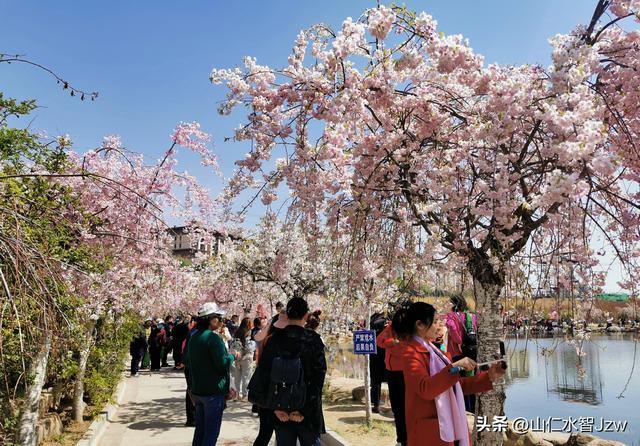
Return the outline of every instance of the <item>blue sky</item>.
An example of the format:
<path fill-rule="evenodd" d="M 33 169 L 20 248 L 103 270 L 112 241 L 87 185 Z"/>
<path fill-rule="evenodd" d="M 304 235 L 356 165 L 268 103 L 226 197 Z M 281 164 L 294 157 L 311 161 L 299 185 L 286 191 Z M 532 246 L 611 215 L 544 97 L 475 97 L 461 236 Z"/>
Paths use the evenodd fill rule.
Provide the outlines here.
<path fill-rule="evenodd" d="M 68 97 L 46 73 L 27 66 L 0 64 L 0 88 L 7 96 L 24 99 L 36 98 L 41 108 L 33 113 L 32 128 L 44 130 L 50 135 L 69 134 L 78 150 L 97 147 L 105 134 L 119 134 L 127 148 L 154 159 L 159 158 L 169 144 L 169 135 L 178 121 L 198 121 L 214 138 L 214 149 L 218 153 L 223 174 L 230 174 L 235 160 L 243 156 L 245 146 L 222 142 L 241 121 L 239 116 L 221 117 L 216 113 L 216 103 L 226 95 L 223 87 L 211 85 L 207 77 L 212 69 L 238 66 L 246 54 L 256 57 L 259 63 L 278 67 L 284 65 L 298 31 L 320 21 L 337 29 L 346 17 L 358 17 L 365 9 L 376 5 L 374 0 L 333 0 L 211 1 L 128 0 L 92 1 L 0 0 L 0 52 L 26 54 L 29 59 L 51 68 L 80 89 L 100 92 L 99 98 L 94 102 Z M 580 23 L 588 23 L 597 0 L 533 0 L 451 1 L 405 1 L 409 8 L 430 13 L 438 20 L 441 32 L 463 34 L 486 61 L 508 64 L 535 63 L 549 64 L 550 48 L 547 39 L 558 33 L 566 33 Z M 199 164 L 193 156 L 182 156 L 181 167 L 196 175 L 216 193 L 222 182 Z M 249 217 L 254 221 L 260 214 L 260 209 L 253 209 Z"/>

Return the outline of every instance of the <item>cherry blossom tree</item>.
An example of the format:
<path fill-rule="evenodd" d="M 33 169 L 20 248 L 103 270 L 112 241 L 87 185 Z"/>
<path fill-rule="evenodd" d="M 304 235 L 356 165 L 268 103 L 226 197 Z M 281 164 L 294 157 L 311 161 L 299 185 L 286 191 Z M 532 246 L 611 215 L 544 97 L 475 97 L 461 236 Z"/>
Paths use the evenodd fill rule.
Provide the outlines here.
<path fill-rule="evenodd" d="M 204 165 L 215 167 L 215 158 L 206 148 L 207 135 L 199 130 L 197 123 L 181 123 L 173 133 L 171 147 L 156 165 L 146 166 L 141 156 L 126 152 L 117 137 L 106 137 L 101 148 L 84 153 L 68 152 L 69 166 L 64 174 L 56 176 L 55 180 L 69 188 L 77 199 L 63 217 L 78 224 L 78 238 L 76 242 L 92 252 L 90 264 L 85 268 L 67 269 L 66 280 L 68 290 L 81 298 L 85 304 L 77 310 L 83 313 L 80 320 L 84 322 L 79 350 L 79 366 L 75 382 L 73 417 L 77 422 L 82 421 L 83 413 L 84 375 L 94 339 L 93 330 L 97 319 L 108 310 L 121 311 L 132 308 L 139 311 L 175 308 L 199 286 L 192 268 L 185 268 L 170 253 L 171 241 L 163 215 L 172 209 L 176 215 L 187 218 L 198 218 L 211 222 L 215 217 L 215 211 L 207 192 L 194 178 L 175 171 L 177 145 L 187 147 L 200 154 Z M 186 197 L 182 201 L 174 194 L 177 187 L 185 188 Z"/>
<path fill-rule="evenodd" d="M 282 223 L 277 220 L 273 214 L 269 214 L 262 219 L 255 234 L 248 237 L 242 245 L 237 248 L 231 260 L 235 274 L 239 277 L 246 277 L 250 282 L 267 284 L 277 288 L 281 295 L 288 299 L 295 297 L 307 298 L 314 294 L 322 294 L 329 291 L 331 285 L 327 262 L 327 258 L 323 256 L 326 246 L 323 245 L 324 240 L 320 239 L 309 241 L 302 230 L 298 225 Z"/>
<path fill-rule="evenodd" d="M 364 225 L 356 234 L 343 231 L 363 207 L 371 211 L 372 221 L 385 220 L 400 227 L 417 225 L 426 240 L 414 254 L 423 258 L 449 252 L 463 258 L 473 280 L 479 324 L 479 359 L 484 360 L 497 353 L 502 330 L 500 297 L 505 285 L 506 265 L 536 237 L 560 231 L 558 249 L 571 251 L 572 260 L 592 271 L 598 260 L 591 243 L 600 235 L 626 267 L 629 285 L 637 282 L 640 159 L 637 147 L 639 94 L 638 75 L 640 31 L 636 30 L 640 3 L 628 0 L 600 0 L 589 24 L 552 38 L 552 63 L 550 67 L 486 65 L 461 36 L 438 33 L 436 19 L 425 13 L 416 14 L 403 8 L 381 6 L 365 11 L 358 20 L 347 19 L 338 33 L 321 24 L 299 33 L 286 67 L 276 71 L 247 56 L 244 69 L 212 70 L 211 81 L 228 85 L 229 93 L 219 112 L 226 113 L 241 103 L 250 109 L 247 123 L 236 130 L 235 140 L 252 142 L 252 150 L 238 163 L 238 172 L 228 185 L 227 199 L 259 182 L 263 202 L 272 202 L 284 182 L 295 200 L 292 208 L 312 222 L 324 217 L 329 229 L 355 242 L 371 228 Z M 500 384 L 479 398 L 481 412 L 489 417 L 503 413 L 504 391 Z M 501 435 L 482 432 L 479 444 L 502 444 Z"/>
<path fill-rule="evenodd" d="M 2 313 L 0 317 L 0 357 L 8 405 L 3 407 L 0 428 L 0 443 L 4 438 L 4 416 L 19 417 L 15 440 L 21 444 L 35 444 L 40 395 L 55 354 L 71 349 L 79 351 L 78 372 L 75 378 L 73 418 L 81 421 L 83 412 L 84 375 L 92 347 L 96 320 L 132 310 L 139 312 L 162 309 L 173 309 L 192 302 L 206 292 L 201 288 L 200 271 L 193 267 L 185 267 L 171 255 L 166 220 L 169 211 L 175 217 L 187 220 L 196 218 L 209 228 L 217 222 L 217 210 L 206 189 L 193 177 L 176 169 L 178 147 L 184 147 L 200 155 L 203 164 L 217 172 L 216 158 L 207 148 L 209 137 L 196 123 L 180 123 L 171 135 L 171 146 L 155 164 L 147 165 L 142 157 L 125 149 L 117 137 L 106 137 L 101 148 L 81 154 L 71 150 L 68 136 L 53 139 L 33 134 L 30 130 L 10 127 L 8 120 L 28 114 L 35 106 L 35 101 L 6 100 L 0 92 L 0 125 L 2 210 L 0 214 L 0 257 L 2 285 Z M 73 96 L 95 100 L 98 93 L 87 93 L 74 87 L 51 70 L 17 55 L 0 54 L 0 63 L 26 63 L 46 71 Z M 4 367 L 14 365 L 15 352 L 20 359 L 14 373 Z M 15 341 L 20 345 L 18 350 L 7 350 Z"/>
<path fill-rule="evenodd" d="M 29 131 L 8 127 L 8 116 L 24 116 L 36 106 L 32 101 L 19 102 L 12 99 L 4 99 L 0 92 L 0 202 L 0 300 L 2 308 L 0 315 L 0 366 L 2 370 L 3 385 L 0 394 L 3 403 L 0 413 L 0 441 L 10 440 L 5 433 L 5 420 L 19 416 L 15 434 L 21 444 L 36 444 L 35 424 L 38 420 L 38 406 L 45 381 L 48 359 L 52 350 L 57 344 L 52 327 L 66 315 L 61 307 L 65 300 L 61 263 L 71 264 L 84 256 L 74 246 L 65 246 L 73 227 L 67 222 L 56 217 L 70 198 L 68 192 L 42 178 L 24 175 L 36 163 L 47 165 L 52 171 L 56 171 L 63 157 L 60 149 L 53 144 L 46 145 Z"/>

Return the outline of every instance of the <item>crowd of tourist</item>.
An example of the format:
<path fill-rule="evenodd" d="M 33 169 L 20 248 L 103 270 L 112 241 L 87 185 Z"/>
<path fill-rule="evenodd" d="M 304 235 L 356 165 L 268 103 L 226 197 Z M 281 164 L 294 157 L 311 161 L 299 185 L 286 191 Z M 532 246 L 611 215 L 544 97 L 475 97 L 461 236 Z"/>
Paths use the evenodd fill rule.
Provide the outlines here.
<path fill-rule="evenodd" d="M 250 401 L 252 414 L 259 419 L 260 427 L 253 446 L 267 446 L 275 433 L 278 446 L 318 446 L 325 427 L 322 405 L 322 394 L 327 368 L 324 343 L 317 331 L 321 324 L 321 310 L 311 312 L 304 298 L 294 297 L 285 304 L 278 303 L 273 317 L 240 318 L 236 315 L 227 318 L 225 311 L 213 302 L 205 303 L 194 316 L 146 320 L 131 344 L 131 376 L 137 376 L 140 368 L 148 367 L 152 372 L 167 366 L 167 354 L 172 351 L 175 369 L 184 370 L 187 386 L 185 398 L 187 425 L 194 427 L 193 446 L 211 446 L 217 443 L 227 401 Z M 370 358 L 372 412 L 380 412 L 380 392 L 382 382 L 388 382 L 390 401 L 396 427 L 397 445 L 419 445 L 466 446 L 470 442 L 465 411 L 473 411 L 473 394 L 491 390 L 492 383 L 504 376 L 506 365 L 499 361 L 480 371 L 475 361 L 477 346 L 475 334 L 477 320 L 460 295 L 451 298 L 451 312 L 439 315 L 432 305 L 422 302 L 404 302 L 385 314 L 374 314 L 369 323 L 376 332 L 378 352 Z"/>
<path fill-rule="evenodd" d="M 640 318 L 604 317 L 600 320 L 573 319 L 569 317 L 557 318 L 559 317 L 547 317 L 535 314 L 531 317 L 524 316 L 514 317 L 505 316 L 503 323 L 506 329 L 513 332 L 529 331 L 534 333 L 573 332 L 580 330 L 588 330 L 590 324 L 594 325 L 599 329 L 603 329 L 607 330 L 612 327 L 627 328 L 635 331 L 640 325 Z"/>
<path fill-rule="evenodd" d="M 204 304 L 195 315 L 159 318 L 147 318 L 130 343 L 131 365 L 131 377 L 138 377 L 141 370 L 158 371 L 163 367 L 170 367 L 167 361 L 170 352 L 173 357 L 173 370 L 184 370 L 187 387 L 185 398 L 186 426 L 195 427 L 193 445 L 215 445 L 219 434 L 223 412 L 228 400 L 247 401 L 251 392 L 249 384 L 253 377 L 253 391 L 261 399 L 252 405 L 252 414 L 260 419 L 260 430 L 254 445 L 268 445 L 275 433 L 279 445 L 296 445 L 297 438 L 304 438 L 304 444 L 314 444 L 324 430 L 321 403 L 322 390 L 326 368 L 323 342 L 315 331 L 320 325 L 320 309 L 310 313 L 306 301 L 300 298 L 290 300 L 286 308 L 280 301 L 276 305 L 276 314 L 270 319 L 260 317 L 240 319 L 237 314 L 227 318 L 224 310 L 212 302 Z M 294 411 L 271 409 L 276 403 L 266 400 L 272 398 L 270 385 L 274 364 L 287 374 L 298 378 L 284 387 L 297 387 L 297 398 L 305 401 Z M 284 356 L 297 358 L 283 363 Z M 282 377 L 280 384 L 287 382 L 287 377 Z"/>
<path fill-rule="evenodd" d="M 172 352 L 175 370 L 184 368 L 182 357 L 185 342 L 190 329 L 191 318 L 179 316 L 175 320 L 169 315 L 164 320 L 160 318 L 147 318 L 130 344 L 131 364 L 131 376 L 138 376 L 139 369 L 147 369 L 151 371 L 157 371 L 164 367 L 169 367 L 168 356 Z"/>

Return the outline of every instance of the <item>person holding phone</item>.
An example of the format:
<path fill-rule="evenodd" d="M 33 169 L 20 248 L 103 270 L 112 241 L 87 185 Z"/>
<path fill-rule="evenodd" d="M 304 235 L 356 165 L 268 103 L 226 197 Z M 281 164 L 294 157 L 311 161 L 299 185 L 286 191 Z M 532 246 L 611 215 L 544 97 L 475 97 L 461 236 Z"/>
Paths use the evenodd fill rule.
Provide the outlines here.
<path fill-rule="evenodd" d="M 471 442 L 465 408 L 463 394 L 487 392 L 493 388 L 492 383 L 504 376 L 506 367 L 501 363 L 494 363 L 489 370 L 472 377 L 463 377 L 452 368 L 456 367 L 467 371 L 475 369 L 477 364 L 473 359 L 465 357 L 453 363 L 446 354 L 433 344 L 441 329 L 441 324 L 436 322 L 436 310 L 432 305 L 422 302 L 416 302 L 408 306 L 402 307 L 395 314 L 392 322 L 395 332 L 405 345 L 403 352 L 403 371 L 406 390 L 406 419 L 408 446 L 428 445 L 433 446 L 469 446 Z"/>

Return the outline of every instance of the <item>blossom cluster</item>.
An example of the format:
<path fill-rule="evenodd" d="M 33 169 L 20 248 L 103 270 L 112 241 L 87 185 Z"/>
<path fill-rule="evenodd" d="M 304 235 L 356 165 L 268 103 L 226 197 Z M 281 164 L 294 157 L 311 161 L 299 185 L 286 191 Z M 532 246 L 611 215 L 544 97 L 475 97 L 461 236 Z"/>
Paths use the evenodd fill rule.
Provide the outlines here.
<path fill-rule="evenodd" d="M 247 57 L 244 70 L 215 71 L 215 82 L 228 84 L 225 111 L 244 103 L 252 111 L 238 136 L 254 142 L 253 149 L 241 162 L 225 193 L 233 199 L 246 188 L 272 183 L 263 201 L 270 204 L 278 184 L 285 183 L 295 201 L 291 209 L 313 222 L 323 218 L 336 241 L 346 236 L 358 260 L 351 266 L 361 279 L 377 279 L 385 255 L 376 259 L 372 252 L 398 253 L 419 259 L 447 251 L 463 258 L 475 278 L 499 295 L 508 261 L 539 237 L 550 237 L 562 243 L 554 245 L 554 253 L 571 252 L 593 285 L 599 258 L 589 247 L 597 233 L 606 238 L 625 265 L 630 284 L 639 280 L 640 226 L 639 198 L 640 160 L 636 144 L 639 129 L 640 86 L 638 82 L 640 31 L 607 23 L 605 10 L 591 29 L 580 25 L 572 33 L 552 37 L 552 66 L 487 64 L 462 36 L 437 33 L 437 22 L 427 13 L 414 15 L 401 8 L 382 7 L 367 10 L 359 21 L 347 18 L 338 32 L 330 33 L 321 25 L 299 33 L 287 66 L 280 70 L 259 66 L 255 60 Z M 636 14 L 638 1 L 618 0 L 610 3 L 609 12 L 620 18 Z M 417 228 L 426 241 L 414 248 L 404 246 L 411 233 L 406 228 Z M 387 223 L 391 235 L 372 242 L 365 235 L 382 233 L 381 220 Z M 286 156 L 271 172 L 267 162 L 285 152 Z M 313 62 L 304 58 L 308 44 L 312 46 Z M 376 39 L 368 43 L 366 31 Z"/>
<path fill-rule="evenodd" d="M 209 191 L 191 175 L 176 170 L 177 162 L 175 146 L 180 145 L 192 150 L 201 156 L 204 164 L 215 165 L 215 158 L 206 147 L 209 136 L 201 130 L 197 123 L 180 123 L 171 137 L 172 146 L 156 164 L 147 165 L 143 157 L 124 150 L 119 136 L 105 136 L 100 148 L 81 153 L 68 149 L 68 166 L 65 174 L 54 179 L 70 189 L 77 201 L 69 204 L 64 217 L 78 224 L 78 243 L 91 251 L 91 264 L 84 268 L 66 269 L 65 274 L 70 291 L 86 302 L 85 312 L 98 314 L 109 309 L 123 310 L 130 308 L 143 312 L 180 308 L 191 309 L 208 291 L 202 287 L 213 287 L 213 283 L 202 279 L 204 269 L 186 266 L 171 254 L 172 239 L 165 218 L 170 213 L 187 221 L 198 222 L 200 226 L 211 228 L 220 223 L 218 209 L 209 195 Z M 185 194 L 182 198 L 176 193 L 182 189 Z"/>

